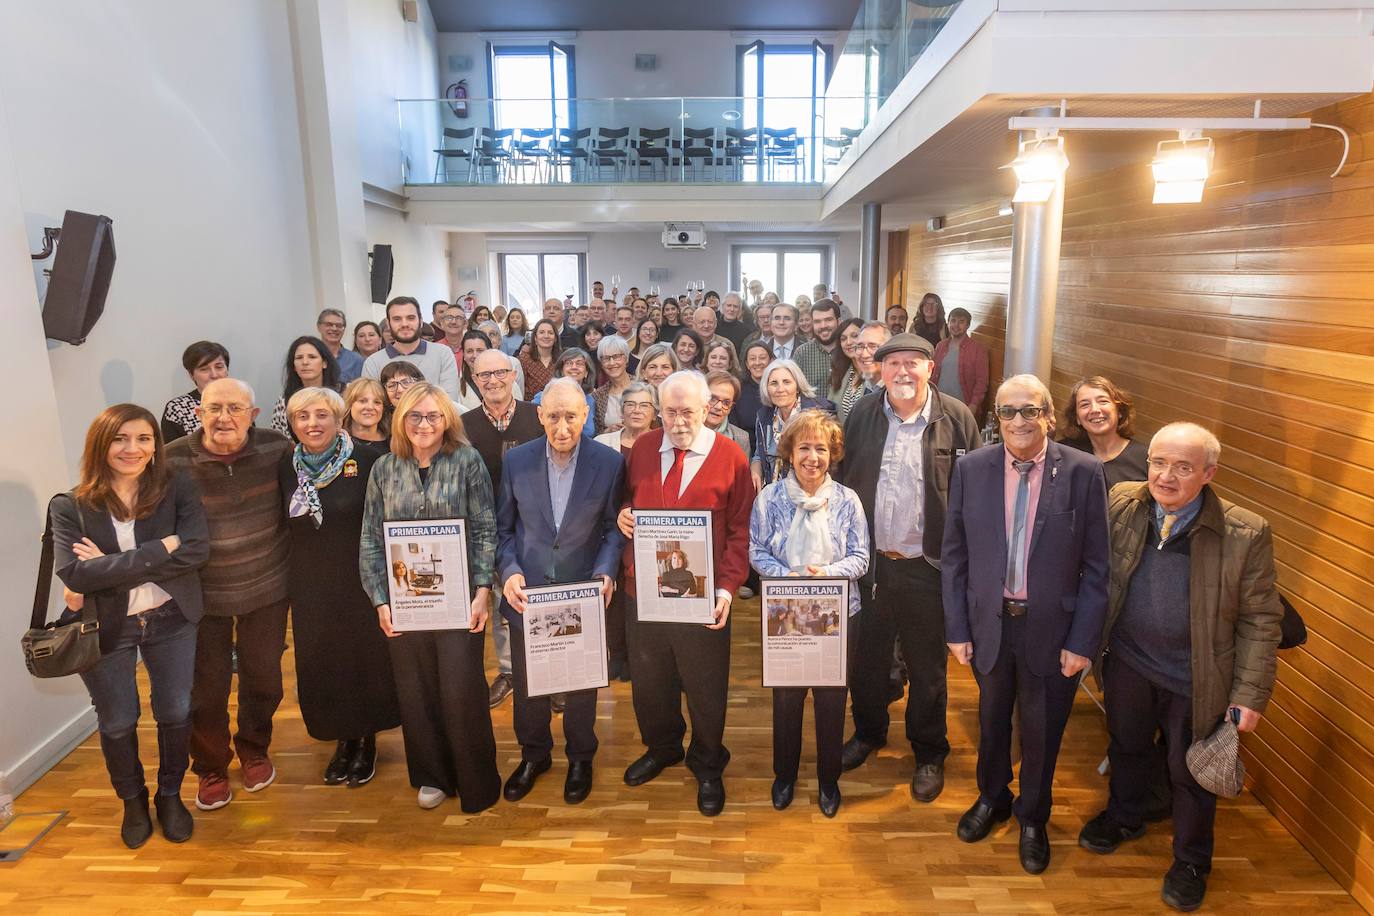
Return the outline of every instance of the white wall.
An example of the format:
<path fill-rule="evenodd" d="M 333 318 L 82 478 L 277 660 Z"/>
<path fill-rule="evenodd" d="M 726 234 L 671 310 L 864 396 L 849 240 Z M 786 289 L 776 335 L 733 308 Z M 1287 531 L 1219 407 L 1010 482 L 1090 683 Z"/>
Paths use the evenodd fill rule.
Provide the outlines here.
<path fill-rule="evenodd" d="M 266 395 L 279 389 L 284 342 L 313 326 L 299 136 L 286 12 L 276 0 L 235 3 L 233 16 L 211 4 L 100 0 L 69 0 L 61 4 L 0 4 L 0 93 L 11 158 L 0 157 L 0 238 L 4 238 L 2 310 L 10 335 L 1 372 L 10 389 L 24 392 L 17 409 L 41 415 L 15 417 L 25 447 L 5 449 L 0 464 L 0 493 L 5 520 L 0 567 L 12 594 L 24 595 L 33 577 L 41 510 L 52 491 L 70 486 L 87 424 L 107 404 L 132 400 L 159 413 L 165 399 L 190 387 L 179 360 L 184 345 L 203 337 L 222 341 L 232 353 L 232 368 Z M 67 208 L 112 216 L 118 259 L 104 315 L 83 347 L 43 343 L 34 290 L 36 270 L 15 255 L 14 246 L 37 248 L 42 226 L 58 224 Z M 44 765 L 63 747 L 63 729 L 88 705 L 79 682 L 37 683 L 11 657 L 0 670 L 0 769 Z M 22 601 L 10 601 L 3 610 L 8 638 L 26 626 Z"/>
<path fill-rule="evenodd" d="M 447 233 L 407 220 L 404 214 L 390 207 L 368 203 L 365 210 L 368 240 L 373 244 L 390 244 L 393 248 L 394 270 L 391 296 L 407 295 L 415 297 L 421 304 L 423 314 L 429 316 L 431 302 L 441 298 L 447 301 L 471 287 L 450 293 L 449 261 L 447 248 L 449 237 Z M 382 318 L 383 306 L 374 305 L 375 317 Z"/>
<path fill-rule="evenodd" d="M 722 294 L 729 289 L 729 256 L 731 244 L 779 242 L 819 242 L 831 245 L 834 260 L 832 282 L 847 303 L 858 304 L 859 286 L 851 272 L 859 267 L 859 236 L 858 232 L 772 233 L 724 233 L 707 228 L 708 244 L 705 250 L 670 251 L 663 248 L 657 227 L 629 232 L 596 232 L 569 234 L 539 234 L 544 250 L 586 250 L 588 257 L 588 293 L 592 281 L 599 279 L 609 285 L 613 273 L 622 276 L 622 293 L 632 285 L 647 289 L 649 268 L 667 268 L 670 279 L 658 282 L 666 294 L 679 292 L 686 281 L 699 279 Z M 521 239 L 517 236 L 451 232 L 449 238 L 455 295 L 475 286 L 484 305 L 498 301 L 499 285 L 491 255 L 514 246 L 506 241 Z M 480 267 L 480 282 L 461 287 L 456 271 L 464 266 Z M 559 238 L 575 244 L 558 244 Z"/>

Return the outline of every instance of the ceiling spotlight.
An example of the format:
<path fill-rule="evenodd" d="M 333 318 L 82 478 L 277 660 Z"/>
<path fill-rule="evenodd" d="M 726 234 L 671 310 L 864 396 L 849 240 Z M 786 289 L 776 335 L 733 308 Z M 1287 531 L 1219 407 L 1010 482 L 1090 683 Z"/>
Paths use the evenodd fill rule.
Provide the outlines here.
<path fill-rule="evenodd" d="M 1161 141 L 1151 165 L 1155 182 L 1153 202 L 1157 204 L 1180 203 L 1196 203 L 1201 201 L 1214 156 L 1213 140 L 1209 137 L 1201 137 L 1197 131 L 1181 130 L 1177 140 Z"/>
<path fill-rule="evenodd" d="M 1013 198 L 1013 202 L 1044 202 L 1049 199 L 1068 166 L 1068 159 L 1064 151 L 1063 138 L 1055 134 L 1047 136 L 1038 136 L 1033 139 L 1022 141 L 1018 144 L 1018 155 L 1010 165 L 1018 178 L 1018 186 Z"/>

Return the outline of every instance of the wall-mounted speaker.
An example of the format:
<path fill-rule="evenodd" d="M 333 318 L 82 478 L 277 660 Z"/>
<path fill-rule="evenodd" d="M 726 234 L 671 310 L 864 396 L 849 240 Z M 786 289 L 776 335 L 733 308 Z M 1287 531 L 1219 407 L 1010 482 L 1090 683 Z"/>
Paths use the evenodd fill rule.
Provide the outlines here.
<path fill-rule="evenodd" d="M 371 287 L 371 302 L 384 305 L 388 298 L 394 277 L 394 264 L 391 245 L 378 244 L 373 247 L 371 257 L 370 283 Z"/>
<path fill-rule="evenodd" d="M 652 71 L 656 70 L 657 62 L 657 55 L 649 53 L 636 53 L 634 56 L 634 65 L 636 71 Z"/>
<path fill-rule="evenodd" d="M 419 18 L 418 0 L 402 0 L 401 6 L 404 21 L 415 23 Z"/>
<path fill-rule="evenodd" d="M 102 314 L 116 258 L 111 218 L 66 210 L 58 241 L 55 260 L 43 306 L 45 337 L 77 345 L 82 344 Z"/>
<path fill-rule="evenodd" d="M 648 273 L 648 278 L 650 282 L 656 282 L 660 283 L 665 282 L 671 278 L 673 272 L 668 268 L 649 268 Z"/>

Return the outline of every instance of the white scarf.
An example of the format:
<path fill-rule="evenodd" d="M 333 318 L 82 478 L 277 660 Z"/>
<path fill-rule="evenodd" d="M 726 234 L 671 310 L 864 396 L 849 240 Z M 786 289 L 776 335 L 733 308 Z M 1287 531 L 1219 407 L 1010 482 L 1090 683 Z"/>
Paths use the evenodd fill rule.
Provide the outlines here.
<path fill-rule="evenodd" d="M 808 565 L 822 566 L 830 564 L 835 558 L 827 504 L 833 491 L 833 483 L 828 474 L 814 496 L 807 494 L 797 482 L 794 475 L 790 474 L 782 480 L 786 494 L 793 503 L 795 510 L 783 549 L 785 561 L 791 570 L 804 574 Z"/>

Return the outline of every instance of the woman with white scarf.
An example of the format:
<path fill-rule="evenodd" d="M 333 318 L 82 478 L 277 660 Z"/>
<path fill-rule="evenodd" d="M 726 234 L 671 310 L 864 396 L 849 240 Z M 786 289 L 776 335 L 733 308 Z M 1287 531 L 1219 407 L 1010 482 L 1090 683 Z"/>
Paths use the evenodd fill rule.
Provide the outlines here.
<path fill-rule="evenodd" d="M 786 458 L 790 473 L 761 490 L 753 508 L 750 530 L 750 562 L 762 577 L 840 577 L 850 579 L 850 625 L 860 606 L 858 579 L 866 573 L 870 559 L 866 517 L 856 492 L 830 479 L 830 466 L 843 458 L 843 430 L 830 413 L 815 409 L 802 411 L 789 423 L 779 439 L 777 455 Z M 774 807 L 781 811 L 792 802 L 799 767 L 803 711 L 807 690 L 812 691 L 815 717 L 820 811 L 832 818 L 840 806 L 839 778 L 847 693 L 846 687 L 778 688 L 773 689 Z M 857 640 L 852 632 L 848 641 L 851 663 Z"/>
<path fill-rule="evenodd" d="M 343 399 L 331 389 L 311 386 L 293 394 L 286 406 L 286 415 L 298 443 L 279 465 L 279 479 L 286 504 L 291 548 L 288 580 L 299 702 L 307 732 L 315 739 L 336 742 L 336 749 L 323 774 L 324 784 L 355 787 L 370 781 L 375 773 L 377 732 L 399 726 L 400 717 L 388 647 L 367 593 L 363 590 L 357 562 L 367 483 L 373 465 L 386 448 L 352 438 L 342 425 L 345 414 Z"/>

